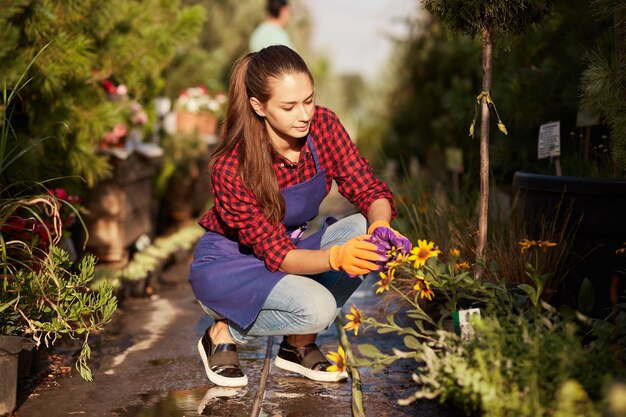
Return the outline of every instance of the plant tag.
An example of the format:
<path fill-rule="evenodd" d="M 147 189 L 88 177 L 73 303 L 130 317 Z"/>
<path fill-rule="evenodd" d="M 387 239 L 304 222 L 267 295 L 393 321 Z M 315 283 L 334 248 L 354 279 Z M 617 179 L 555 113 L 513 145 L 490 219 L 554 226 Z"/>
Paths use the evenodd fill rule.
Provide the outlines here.
<path fill-rule="evenodd" d="M 556 121 L 541 125 L 540 127 L 538 145 L 538 159 L 551 158 L 560 156 L 560 121 Z"/>
<path fill-rule="evenodd" d="M 461 336 L 462 339 L 467 340 L 474 338 L 475 334 L 474 328 L 470 325 L 470 318 L 474 316 L 480 317 L 480 308 L 470 308 L 472 309 L 460 310 L 453 312 L 453 317 L 455 333 Z"/>

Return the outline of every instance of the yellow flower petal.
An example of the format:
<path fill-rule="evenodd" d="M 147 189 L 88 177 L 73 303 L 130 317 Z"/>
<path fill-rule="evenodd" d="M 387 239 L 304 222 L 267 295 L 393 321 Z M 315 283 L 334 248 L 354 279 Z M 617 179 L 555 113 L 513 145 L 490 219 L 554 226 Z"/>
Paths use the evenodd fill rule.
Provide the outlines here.
<path fill-rule="evenodd" d="M 336 363 L 328 367 L 327 370 L 329 372 L 343 372 L 346 368 L 346 361 L 345 352 L 342 346 L 340 345 L 337 352 L 329 352 L 326 356 L 330 361 Z"/>
<path fill-rule="evenodd" d="M 417 268 L 424 266 L 427 260 L 432 257 L 438 256 L 441 252 L 440 250 L 436 249 L 433 242 L 428 242 L 425 240 L 418 240 L 418 243 L 410 252 L 409 260 L 414 261 L 414 267 Z"/>

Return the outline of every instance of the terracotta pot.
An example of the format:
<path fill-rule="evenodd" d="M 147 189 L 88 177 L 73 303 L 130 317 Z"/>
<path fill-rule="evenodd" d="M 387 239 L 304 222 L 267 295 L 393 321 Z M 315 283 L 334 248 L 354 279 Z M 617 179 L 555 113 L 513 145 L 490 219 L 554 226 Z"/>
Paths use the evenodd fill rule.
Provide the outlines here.
<path fill-rule="evenodd" d="M 213 135 L 216 133 L 218 121 L 217 117 L 213 115 L 205 113 L 194 113 L 187 111 L 178 111 L 176 119 L 177 127 L 178 132 L 187 134 L 198 133 L 204 135 Z"/>

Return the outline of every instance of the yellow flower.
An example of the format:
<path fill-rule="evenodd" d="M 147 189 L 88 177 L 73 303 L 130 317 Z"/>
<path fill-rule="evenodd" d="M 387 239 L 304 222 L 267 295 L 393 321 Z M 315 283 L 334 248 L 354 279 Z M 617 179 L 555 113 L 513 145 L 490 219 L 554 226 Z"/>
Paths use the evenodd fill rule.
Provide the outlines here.
<path fill-rule="evenodd" d="M 468 261 L 461 261 L 457 260 L 455 263 L 455 268 L 459 270 L 469 270 L 471 266 Z"/>
<path fill-rule="evenodd" d="M 325 370 L 328 372 L 343 372 L 346 368 L 346 359 L 344 350 L 340 344 L 337 352 L 329 352 L 326 357 L 335 364 L 330 366 Z"/>
<path fill-rule="evenodd" d="M 533 240 L 523 239 L 522 241 L 517 243 L 521 246 L 521 252 L 524 253 L 524 251 L 534 246 L 540 247 L 541 248 L 545 250 L 550 247 L 556 246 L 558 244 L 557 243 L 549 241 L 550 240 L 541 241 L 543 240 Z"/>
<path fill-rule="evenodd" d="M 425 280 L 424 276 L 416 275 L 417 281 L 413 289 L 420 292 L 420 298 L 427 298 L 428 300 L 432 300 L 434 296 L 434 293 L 430 286 L 429 282 Z"/>
<path fill-rule="evenodd" d="M 537 241 L 537 246 L 538 246 L 544 249 L 544 250 L 550 247 L 556 246 L 557 244 L 557 243 L 549 241 L 545 240 L 547 241 Z"/>
<path fill-rule="evenodd" d="M 361 312 L 354 304 L 350 309 L 352 314 L 346 314 L 346 318 L 351 321 L 345 325 L 343 329 L 350 330 L 354 330 L 355 337 L 356 335 L 357 337 L 359 328 L 362 323 L 362 317 Z"/>
<path fill-rule="evenodd" d="M 425 265 L 427 259 L 437 256 L 442 252 L 434 247 L 434 242 L 428 242 L 425 240 L 418 240 L 418 245 L 410 251 L 411 256 L 409 256 L 409 260 L 414 261 L 414 267 L 419 268 Z"/>
<path fill-rule="evenodd" d="M 395 268 L 406 262 L 408 262 L 408 255 L 405 255 L 400 252 L 394 247 L 392 250 L 387 253 L 387 255 L 390 260 L 387 264 L 387 267 L 391 268 Z"/>
<path fill-rule="evenodd" d="M 378 294 L 389 290 L 389 287 L 395 276 L 395 267 L 391 267 L 385 272 L 379 272 L 380 280 L 376 283 L 380 287 L 376 290 L 376 294 Z"/>
<path fill-rule="evenodd" d="M 458 258 L 460 255 L 460 250 L 456 248 L 452 248 L 451 250 L 450 248 L 450 253 L 452 257 Z"/>
<path fill-rule="evenodd" d="M 527 239 L 524 239 L 520 242 L 517 243 L 521 246 L 521 252 L 524 253 L 524 251 L 535 245 L 536 245 L 536 241 L 533 240 L 531 241 Z"/>

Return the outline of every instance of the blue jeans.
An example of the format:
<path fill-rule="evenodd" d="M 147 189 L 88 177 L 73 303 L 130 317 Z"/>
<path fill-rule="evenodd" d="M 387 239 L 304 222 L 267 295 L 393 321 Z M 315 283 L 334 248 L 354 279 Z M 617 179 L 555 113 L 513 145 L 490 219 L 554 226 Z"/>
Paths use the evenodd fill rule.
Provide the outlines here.
<path fill-rule="evenodd" d="M 351 278 L 344 271 L 331 271 L 317 275 L 307 276 L 289 274 L 282 278 L 272 290 L 257 318 L 249 328 L 244 329 L 229 321 L 228 326 L 231 335 L 238 344 L 245 344 L 255 337 L 277 335 L 308 334 L 317 333 L 327 328 L 333 321 L 345 303 L 363 281 L 363 276 Z M 367 222 L 363 215 L 355 214 L 338 221 L 327 228 L 321 240 L 321 249 L 343 244 L 356 236 L 366 234 Z M 202 304 L 204 310 L 215 319 L 223 318 Z"/>

